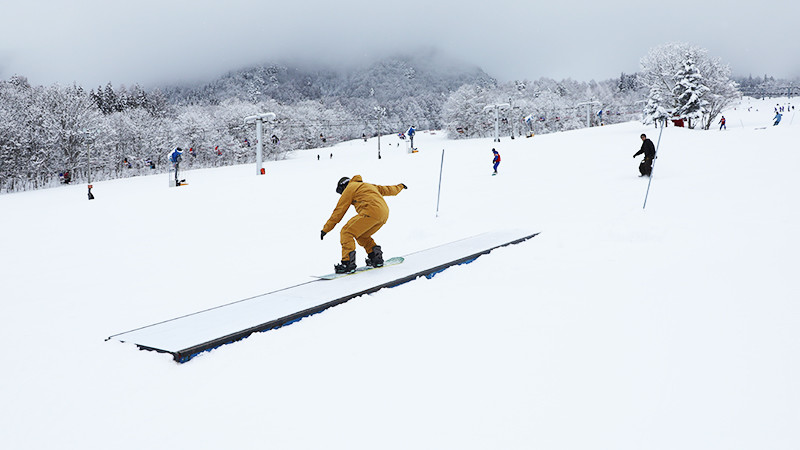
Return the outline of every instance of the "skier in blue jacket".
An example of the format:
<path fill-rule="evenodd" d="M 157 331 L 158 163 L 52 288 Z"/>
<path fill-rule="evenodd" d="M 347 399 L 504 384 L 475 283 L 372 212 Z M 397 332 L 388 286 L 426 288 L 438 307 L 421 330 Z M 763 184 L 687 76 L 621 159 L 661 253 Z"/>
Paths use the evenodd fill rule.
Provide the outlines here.
<path fill-rule="evenodd" d="M 171 153 L 169 157 L 170 162 L 174 165 L 177 165 L 182 159 L 182 155 L 183 151 L 180 147 L 176 147 Z"/>
<path fill-rule="evenodd" d="M 170 154 L 168 158 L 172 165 L 171 172 L 174 172 L 174 186 L 180 186 L 184 180 L 179 180 L 178 175 L 179 165 L 180 161 L 181 163 L 183 150 L 179 147 L 176 147 Z"/>

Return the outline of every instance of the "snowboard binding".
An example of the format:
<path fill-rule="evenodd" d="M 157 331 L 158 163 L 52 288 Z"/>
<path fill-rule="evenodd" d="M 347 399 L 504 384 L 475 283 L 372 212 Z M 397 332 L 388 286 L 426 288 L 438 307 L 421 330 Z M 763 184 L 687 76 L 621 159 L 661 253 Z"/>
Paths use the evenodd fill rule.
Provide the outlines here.
<path fill-rule="evenodd" d="M 342 260 L 340 264 L 334 265 L 335 273 L 339 274 L 350 273 L 355 272 L 357 267 L 355 261 L 356 251 L 349 252 L 349 260 Z"/>
<path fill-rule="evenodd" d="M 367 255 L 368 257 L 366 260 L 366 265 L 372 267 L 383 267 L 384 263 L 382 250 L 380 246 L 376 245 L 371 252 Z"/>

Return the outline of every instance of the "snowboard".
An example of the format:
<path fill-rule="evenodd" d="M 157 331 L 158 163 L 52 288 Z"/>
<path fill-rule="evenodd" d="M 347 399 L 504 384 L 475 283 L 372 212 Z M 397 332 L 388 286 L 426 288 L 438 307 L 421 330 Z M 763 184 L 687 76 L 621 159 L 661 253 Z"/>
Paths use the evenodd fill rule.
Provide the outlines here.
<path fill-rule="evenodd" d="M 314 277 L 324 280 L 331 280 L 339 278 L 346 276 L 354 275 L 368 271 L 394 265 L 400 264 L 404 261 L 404 257 L 393 257 L 384 261 L 384 265 L 380 267 L 365 266 L 357 267 L 355 272 L 349 273 L 333 273 L 325 275 Z"/>

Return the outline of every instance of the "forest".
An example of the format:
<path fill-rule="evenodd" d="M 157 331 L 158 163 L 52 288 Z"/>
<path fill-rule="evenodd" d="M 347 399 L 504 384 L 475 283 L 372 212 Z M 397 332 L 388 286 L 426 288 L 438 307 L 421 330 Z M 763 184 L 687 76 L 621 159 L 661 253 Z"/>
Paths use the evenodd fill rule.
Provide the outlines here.
<path fill-rule="evenodd" d="M 255 126 L 243 123 L 246 116 L 273 111 L 277 119 L 265 125 L 265 158 L 280 159 L 295 150 L 330 146 L 342 141 L 403 132 L 413 125 L 417 130 L 442 129 L 453 139 L 493 136 L 495 116 L 486 112 L 486 106 L 499 105 L 501 135 L 512 138 L 636 120 L 650 121 L 683 115 L 705 128 L 724 107 L 741 95 L 727 65 L 708 56 L 703 49 L 683 44 L 668 44 L 651 50 L 641 61 L 642 71 L 599 82 L 545 79 L 499 82 L 478 67 L 421 56 L 387 58 L 365 67 L 345 69 L 306 68 L 283 64 L 270 64 L 234 71 L 206 84 L 191 86 L 163 86 L 147 89 L 140 86 L 100 86 L 89 90 L 77 85 L 32 86 L 23 75 L 0 81 L 0 193 L 51 187 L 65 181 L 64 174 L 74 183 L 167 172 L 167 154 L 177 146 L 188 151 L 181 166 L 194 169 L 255 162 Z M 740 80 L 750 88 L 766 92 L 789 82 L 766 77 Z"/>

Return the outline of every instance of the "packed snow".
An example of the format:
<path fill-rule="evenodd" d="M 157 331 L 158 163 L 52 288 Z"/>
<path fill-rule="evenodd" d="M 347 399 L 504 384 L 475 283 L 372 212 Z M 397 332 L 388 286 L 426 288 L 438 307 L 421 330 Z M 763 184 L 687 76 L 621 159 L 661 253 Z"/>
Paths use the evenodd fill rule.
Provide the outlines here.
<path fill-rule="evenodd" d="M 414 142 L 420 151 L 411 155 L 395 135 L 383 136 L 379 160 L 377 138 L 295 153 L 287 160 L 265 162 L 266 176 L 256 176 L 255 164 L 185 172 L 188 186 L 169 188 L 167 174 L 94 183 L 92 202 L 84 184 L 0 196 L 0 272 L 2 279 L 0 370 L 0 447 L 11 449 L 279 448 L 284 449 L 796 449 L 800 443 L 800 305 L 797 169 L 800 165 L 800 121 L 791 108 L 778 126 L 771 126 L 775 104 L 792 105 L 795 99 L 744 100 L 725 113 L 727 130 L 658 129 L 637 122 L 524 138 L 449 140 L 440 132 L 419 132 Z M 170 355 L 138 350 L 134 345 L 104 338 L 129 330 L 311 280 L 309 276 L 329 273 L 340 257 L 337 229 L 321 241 L 318 233 L 337 203 L 337 179 L 358 174 L 374 184 L 406 184 L 409 189 L 387 199 L 391 218 L 375 237 L 389 258 L 492 230 L 524 227 L 542 234 L 436 275 L 358 298 L 282 329 L 257 334 L 177 365 Z M 641 132 L 660 145 L 652 180 L 637 175 Z M 492 147 L 502 155 L 498 176 L 492 176 Z M 442 174 L 438 216 L 436 211 L 440 169 Z"/>

